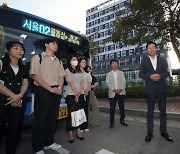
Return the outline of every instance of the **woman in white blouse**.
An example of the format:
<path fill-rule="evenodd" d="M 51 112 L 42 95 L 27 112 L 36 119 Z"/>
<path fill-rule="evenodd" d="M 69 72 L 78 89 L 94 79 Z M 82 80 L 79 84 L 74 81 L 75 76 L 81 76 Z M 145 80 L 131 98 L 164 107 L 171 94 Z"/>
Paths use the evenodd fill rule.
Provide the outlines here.
<path fill-rule="evenodd" d="M 66 96 L 66 100 L 68 109 L 68 116 L 66 126 L 66 131 L 68 131 L 69 135 L 69 142 L 72 143 L 74 142 L 73 132 L 74 128 L 72 127 L 71 120 L 71 112 L 75 111 L 80 109 L 82 105 L 83 97 L 82 93 L 83 83 L 82 75 L 81 73 L 77 73 L 76 69 L 78 62 L 77 57 L 75 56 L 71 56 L 68 62 L 68 68 L 66 69 L 66 73 L 67 75 L 65 77 L 68 84 L 65 96 Z M 84 140 L 84 138 L 81 133 L 80 130 L 80 126 L 79 126 L 75 128 L 77 132 L 76 135 L 76 137 L 80 140 Z"/>
<path fill-rule="evenodd" d="M 90 73 L 85 72 L 86 63 L 86 59 L 84 58 L 80 58 L 82 59 L 79 59 L 78 67 L 77 68 L 77 72 L 82 74 L 83 78 L 83 89 L 81 94 L 85 95 L 84 96 L 84 100 L 82 104 L 82 108 L 84 109 L 86 115 L 87 121 L 88 122 L 83 123 L 81 126 L 81 132 L 89 132 L 89 125 L 88 116 L 89 100 L 89 93 L 91 89 L 91 86 L 92 78 L 90 74 Z"/>

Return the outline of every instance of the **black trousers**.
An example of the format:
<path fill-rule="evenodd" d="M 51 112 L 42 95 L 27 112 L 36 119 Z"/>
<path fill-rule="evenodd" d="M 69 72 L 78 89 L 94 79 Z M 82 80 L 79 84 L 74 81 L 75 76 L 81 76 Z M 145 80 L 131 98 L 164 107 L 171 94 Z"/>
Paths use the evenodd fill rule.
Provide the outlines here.
<path fill-rule="evenodd" d="M 44 146 L 48 146 L 54 143 L 54 135 L 56 127 L 56 123 L 58 115 L 58 111 L 60 102 L 60 95 L 55 94 L 51 93 L 45 89 L 41 87 L 37 87 L 35 91 L 35 100 L 34 105 L 35 109 L 34 116 L 34 125 L 32 135 L 32 145 L 33 151 L 34 153 L 44 149 Z"/>
<path fill-rule="evenodd" d="M 84 95 L 80 95 L 79 97 L 79 101 L 77 102 L 73 101 L 75 100 L 75 96 L 73 95 L 68 95 L 66 98 L 67 105 L 68 109 L 68 115 L 66 123 L 66 131 L 73 131 L 74 127 L 72 127 L 71 118 L 71 112 L 74 111 L 81 109 L 82 104 Z M 74 129 L 80 128 L 80 126 L 79 126 Z"/>
<path fill-rule="evenodd" d="M 20 136 L 20 132 L 23 119 L 25 109 L 26 105 L 24 100 L 21 107 L 12 107 L 11 105 L 5 106 L 5 102 L 0 102 L 0 148 L 3 142 L 3 139 L 6 133 L 6 139 L 5 143 L 6 149 L 6 154 L 15 154 L 16 152 L 16 147 L 17 147 Z"/>
<path fill-rule="evenodd" d="M 167 118 L 166 113 L 166 93 L 162 92 L 156 92 L 152 93 L 148 93 L 146 94 L 147 98 L 147 131 L 150 133 L 154 132 L 153 131 L 154 122 L 153 124 L 154 114 L 154 109 L 156 101 L 157 100 L 160 113 L 159 118 L 160 116 L 160 132 L 165 133 L 167 131 L 166 128 L 166 116 Z"/>
<path fill-rule="evenodd" d="M 115 98 L 109 98 L 110 106 L 110 122 L 111 124 L 114 123 L 114 119 L 115 111 L 116 103 L 118 102 L 120 114 L 120 121 L 124 121 L 125 117 L 124 103 L 125 99 L 125 95 L 119 95 L 117 94 L 113 97 Z"/>
<path fill-rule="evenodd" d="M 89 105 L 89 95 L 86 96 L 84 95 L 85 98 L 82 104 L 82 108 L 84 109 L 86 115 L 87 121 L 81 125 L 81 130 L 88 129 L 89 123 L 89 118 L 88 120 L 89 115 L 88 117 Z"/>

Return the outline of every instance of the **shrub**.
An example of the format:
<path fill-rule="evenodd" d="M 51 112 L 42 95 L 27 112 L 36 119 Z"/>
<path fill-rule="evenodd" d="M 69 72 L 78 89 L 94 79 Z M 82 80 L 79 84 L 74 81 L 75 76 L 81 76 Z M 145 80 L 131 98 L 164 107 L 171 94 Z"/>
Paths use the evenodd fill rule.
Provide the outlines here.
<path fill-rule="evenodd" d="M 126 88 L 126 98 L 145 98 L 146 96 L 144 90 L 144 85 L 142 84 L 137 84 L 133 85 L 129 87 Z M 173 85 L 169 85 L 167 86 L 168 90 L 167 96 L 170 97 L 180 96 L 180 87 L 178 86 Z M 98 88 L 96 91 L 96 97 L 99 98 L 108 98 L 108 88 Z"/>

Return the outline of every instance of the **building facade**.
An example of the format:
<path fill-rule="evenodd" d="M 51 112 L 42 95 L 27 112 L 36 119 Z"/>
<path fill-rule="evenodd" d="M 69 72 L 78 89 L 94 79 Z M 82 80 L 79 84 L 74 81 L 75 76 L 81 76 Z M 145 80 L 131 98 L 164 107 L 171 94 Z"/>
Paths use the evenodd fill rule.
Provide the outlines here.
<path fill-rule="evenodd" d="M 119 65 L 119 69 L 123 71 L 125 73 L 126 79 L 128 83 L 135 83 L 141 81 L 138 74 L 139 74 L 139 68 L 144 55 L 145 57 L 146 55 L 146 49 L 145 45 L 142 45 L 138 50 L 138 52 L 136 49 L 137 45 L 127 45 L 122 42 L 123 43 L 114 43 L 110 41 L 107 42 L 107 40 L 110 36 L 113 31 L 114 33 L 114 24 L 118 16 L 118 12 L 119 10 L 128 11 L 130 11 L 126 9 L 126 4 L 131 2 L 131 0 L 109 0 L 96 6 L 86 11 L 86 35 L 89 40 L 92 40 L 95 46 L 100 46 L 100 52 L 94 56 L 93 56 L 92 60 L 92 64 L 94 71 L 94 76 L 95 74 L 98 78 L 102 87 L 103 86 L 105 85 L 105 79 L 106 73 L 110 71 L 110 65 L 109 67 L 110 60 L 115 59 L 117 60 Z M 159 50 L 163 52 L 163 46 L 159 46 Z M 105 39 L 106 43 L 104 44 Z"/>

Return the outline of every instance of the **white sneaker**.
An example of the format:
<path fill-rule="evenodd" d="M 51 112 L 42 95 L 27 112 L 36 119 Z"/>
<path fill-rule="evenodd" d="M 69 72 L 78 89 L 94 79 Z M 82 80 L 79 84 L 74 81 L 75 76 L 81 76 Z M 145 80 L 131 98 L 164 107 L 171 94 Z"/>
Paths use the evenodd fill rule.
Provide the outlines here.
<path fill-rule="evenodd" d="M 51 149 L 52 150 L 56 150 L 62 147 L 61 146 L 61 145 L 54 143 L 48 146 L 45 146 L 44 149 L 46 150 Z"/>
<path fill-rule="evenodd" d="M 79 131 L 82 133 L 85 131 L 81 130 Z"/>
<path fill-rule="evenodd" d="M 49 150 L 53 150 L 61 154 L 69 154 L 70 152 L 62 147 L 61 145 L 54 143 L 53 144 L 49 146 L 45 146 L 44 149 L 46 150 L 51 149 Z"/>
<path fill-rule="evenodd" d="M 39 151 L 33 154 L 45 154 L 43 150 Z"/>
<path fill-rule="evenodd" d="M 85 129 L 84 132 L 86 132 L 86 133 L 90 131 L 89 129 Z"/>

